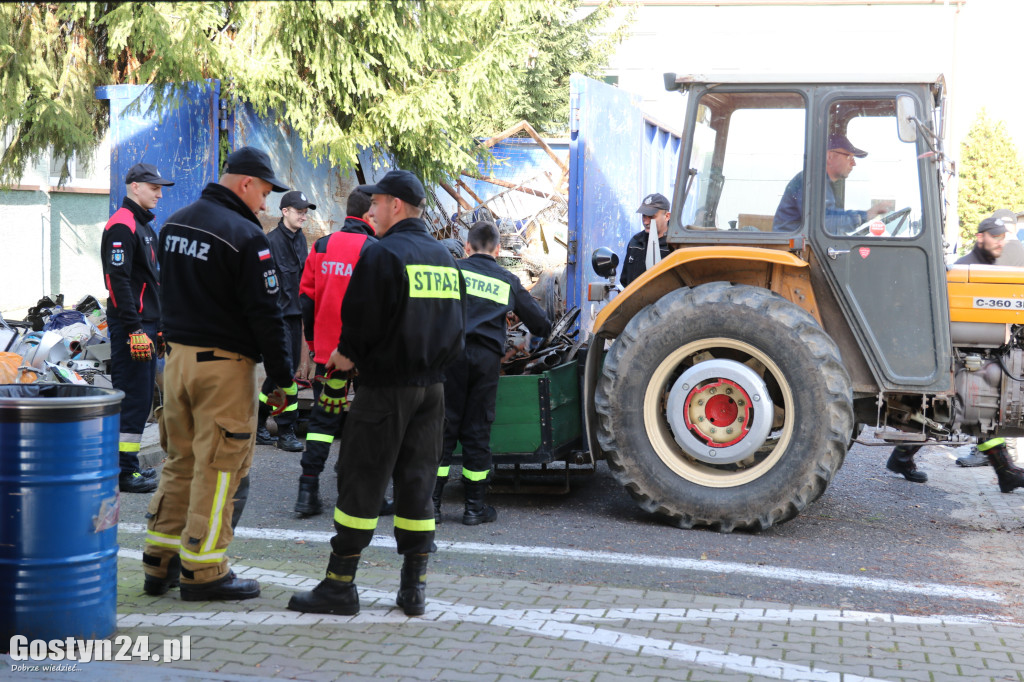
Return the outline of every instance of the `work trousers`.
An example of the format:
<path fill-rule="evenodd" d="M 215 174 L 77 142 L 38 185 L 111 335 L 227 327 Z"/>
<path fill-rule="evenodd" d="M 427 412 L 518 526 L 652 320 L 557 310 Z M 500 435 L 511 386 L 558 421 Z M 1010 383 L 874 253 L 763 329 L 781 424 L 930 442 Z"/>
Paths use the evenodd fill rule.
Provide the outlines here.
<path fill-rule="evenodd" d="M 143 566 L 149 575 L 165 577 L 167 562 L 180 552 L 183 583 L 207 583 L 218 579 L 229 573 L 226 550 L 233 537 L 231 522 L 235 495 L 241 478 L 247 475 L 253 456 L 256 406 L 255 361 L 243 355 L 221 349 L 169 344 L 165 375 L 165 400 L 159 416 L 161 444 L 167 455 L 159 486 L 149 506 L 145 554 L 151 557 Z M 152 565 L 152 557 L 159 557 L 159 565 Z"/>
<path fill-rule="evenodd" d="M 332 444 L 337 436 L 341 431 L 347 413 L 343 410 L 338 413 L 327 412 L 321 407 L 317 398 L 312 410 L 305 440 L 305 448 L 301 460 L 302 474 L 309 476 L 318 476 L 323 472 Z M 325 364 L 316 363 L 315 376 L 322 376 L 326 374 Z M 318 386 L 318 382 L 314 382 L 314 387 Z"/>
<path fill-rule="evenodd" d="M 442 383 L 423 387 L 412 386 L 384 387 L 361 385 L 348 415 L 342 437 L 338 465 L 338 498 L 334 515 L 335 535 L 330 542 L 334 553 L 341 556 L 359 554 L 371 542 L 389 479 L 393 482 L 395 507 L 394 530 L 398 554 L 429 554 L 434 538 L 435 525 L 432 497 L 441 447 L 444 400 Z"/>
<path fill-rule="evenodd" d="M 286 338 L 289 344 L 291 374 L 294 376 L 301 362 L 302 342 L 302 321 L 301 316 L 283 316 L 286 329 Z M 276 385 L 268 376 L 262 385 L 259 396 L 259 424 L 264 425 L 272 410 L 266 403 L 269 395 L 276 389 Z M 283 412 L 275 416 L 275 422 L 279 428 L 284 427 L 294 427 L 297 421 L 298 415 L 297 404 L 295 409 Z"/>
<path fill-rule="evenodd" d="M 135 361 L 131 357 L 128 335 L 136 329 L 129 329 L 114 315 L 110 315 L 107 321 L 111 355 L 111 381 L 114 388 L 123 392 L 125 396 L 121 403 L 119 437 L 119 463 L 121 476 L 139 472 L 140 466 L 138 455 L 143 432 L 151 410 L 158 363 L 155 350 L 151 361 Z M 142 328 L 155 343 L 158 329 L 158 322 L 142 322 Z"/>
<path fill-rule="evenodd" d="M 438 477 L 447 478 L 453 452 L 458 442 L 462 443 L 462 477 L 469 482 L 485 481 L 492 466 L 492 454 L 490 448 L 491 427 L 494 420 L 501 356 L 483 345 L 467 340 L 465 350 L 461 358 L 448 367 L 445 372 L 444 394 L 445 398 L 445 422 L 442 455 L 438 471 Z"/>

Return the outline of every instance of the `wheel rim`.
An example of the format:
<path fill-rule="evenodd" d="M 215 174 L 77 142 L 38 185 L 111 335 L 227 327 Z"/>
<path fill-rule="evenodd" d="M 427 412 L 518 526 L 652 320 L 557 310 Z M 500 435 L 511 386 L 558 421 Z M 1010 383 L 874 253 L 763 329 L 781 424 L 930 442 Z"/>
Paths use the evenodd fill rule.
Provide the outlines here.
<path fill-rule="evenodd" d="M 746 365 L 731 359 L 712 359 L 697 363 L 687 369 L 673 382 L 668 399 L 666 417 L 675 441 L 689 456 L 708 464 L 729 464 L 742 461 L 754 455 L 770 434 L 774 414 L 772 401 L 765 383 L 758 374 Z"/>
<path fill-rule="evenodd" d="M 686 344 L 667 356 L 654 371 L 644 396 L 644 421 L 648 437 L 658 456 L 674 473 L 692 482 L 709 487 L 731 487 L 745 484 L 767 473 L 779 462 L 791 439 L 795 419 L 791 386 L 780 369 L 764 352 L 747 343 L 729 338 L 710 338 Z M 777 388 L 776 401 L 771 399 L 766 378 Z M 732 434 L 723 434 L 718 428 L 732 425 L 737 430 Z M 696 421 L 700 415 L 715 424 L 715 434 L 708 424 Z M 756 407 L 764 400 L 768 407 Z"/>

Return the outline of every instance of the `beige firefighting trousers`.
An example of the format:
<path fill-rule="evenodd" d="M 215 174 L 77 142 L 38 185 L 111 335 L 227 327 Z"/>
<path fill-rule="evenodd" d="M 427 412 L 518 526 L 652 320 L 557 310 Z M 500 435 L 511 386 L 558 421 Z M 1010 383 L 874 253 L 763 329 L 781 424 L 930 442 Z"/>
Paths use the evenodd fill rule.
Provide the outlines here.
<path fill-rule="evenodd" d="M 225 552 L 233 537 L 231 525 L 234 495 L 240 480 L 249 470 L 255 445 L 256 405 L 255 361 L 243 355 L 214 348 L 204 348 L 170 343 L 164 374 L 164 403 L 159 415 L 160 441 L 167 456 L 158 488 L 148 508 L 149 519 L 145 553 L 160 558 L 160 566 L 144 565 L 144 571 L 156 577 L 165 577 L 169 559 L 180 553 L 183 583 L 207 583 L 223 577 L 229 570 Z"/>

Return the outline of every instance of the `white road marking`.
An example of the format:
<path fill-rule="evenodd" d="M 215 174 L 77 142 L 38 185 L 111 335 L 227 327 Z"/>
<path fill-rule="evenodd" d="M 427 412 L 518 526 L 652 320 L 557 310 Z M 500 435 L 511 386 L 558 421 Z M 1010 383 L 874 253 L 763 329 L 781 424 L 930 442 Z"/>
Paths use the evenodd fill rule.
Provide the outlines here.
<path fill-rule="evenodd" d="M 674 641 L 627 633 L 614 629 L 625 621 L 638 622 L 770 622 L 791 624 L 812 623 L 854 623 L 868 625 L 950 625 L 973 626 L 1017 624 L 1004 618 L 956 616 L 914 616 L 854 611 L 802 609 L 611 608 L 499 609 L 431 600 L 427 614 L 418 620 L 471 623 L 549 637 L 582 641 L 638 655 L 654 655 L 687 663 L 789 681 L 806 680 L 831 682 L 885 682 L 878 679 L 836 672 L 778 661 L 761 655 L 752 656 L 724 652 Z M 216 611 L 151 614 L 121 614 L 118 619 L 118 628 L 252 626 L 257 625 L 324 625 L 401 624 L 410 620 L 394 607 L 394 593 L 360 587 L 360 598 L 363 608 L 358 615 L 349 617 L 279 611 L 256 610 L 247 612 Z M 239 575 L 292 589 L 310 589 L 318 583 L 318 579 L 267 569 L 235 565 L 234 569 Z M 141 551 L 121 548 L 118 556 L 141 560 Z"/>
<path fill-rule="evenodd" d="M 1003 602 L 1003 597 L 995 592 L 980 588 L 922 582 L 910 582 L 821 571 L 754 565 L 742 563 L 632 554 L 575 550 L 560 548 L 437 541 L 439 550 L 494 556 L 529 557 L 672 569 L 676 571 L 688 571 L 752 576 L 757 578 L 892 593 L 917 594 L 933 597 L 998 602 Z M 235 529 L 235 537 L 296 542 L 300 541 L 328 543 L 334 533 L 280 529 L 240 528 Z M 395 549 L 395 541 L 391 536 L 375 535 L 371 545 Z M 145 525 L 120 522 L 119 529 L 129 533 L 145 533 Z"/>

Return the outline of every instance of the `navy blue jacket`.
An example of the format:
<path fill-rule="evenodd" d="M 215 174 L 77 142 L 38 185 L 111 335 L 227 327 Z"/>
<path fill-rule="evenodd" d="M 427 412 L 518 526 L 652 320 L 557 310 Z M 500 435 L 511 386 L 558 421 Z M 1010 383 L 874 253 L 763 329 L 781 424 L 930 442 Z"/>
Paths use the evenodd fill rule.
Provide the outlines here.
<path fill-rule="evenodd" d="M 518 277 L 499 265 L 491 255 L 478 253 L 457 262 L 465 280 L 467 297 L 466 314 L 466 343 L 476 342 L 500 354 L 504 353 L 507 336 L 506 314 L 511 310 L 523 321 L 530 332 L 536 336 L 545 337 L 550 333 L 552 326 L 544 311 L 522 285 Z"/>
<path fill-rule="evenodd" d="M 632 236 L 628 243 L 619 282 L 625 287 L 646 271 L 646 259 L 649 231 L 644 230 Z M 659 248 L 663 259 L 669 255 L 670 251 L 666 236 L 658 238 Z M 652 228 L 657 227 L 651 221 Z"/>
<path fill-rule="evenodd" d="M 428 233 L 425 223 L 416 217 L 398 221 L 376 242 L 366 247 L 356 265 L 342 304 L 342 330 L 338 351 L 356 363 L 362 385 L 391 386 L 427 386 L 444 381 L 444 369 L 460 355 L 464 348 L 465 309 L 465 284 L 460 271 L 448 250 Z"/>
<path fill-rule="evenodd" d="M 300 282 L 305 262 L 308 255 L 308 248 L 305 235 L 302 229 L 293 232 L 286 227 L 281 220 L 275 229 L 267 235 L 277 268 L 280 284 L 279 304 L 284 316 L 297 316 L 302 313 L 299 297 Z"/>
<path fill-rule="evenodd" d="M 218 183 L 210 183 L 204 189 L 199 199 L 170 216 L 160 232 L 158 255 L 162 278 L 162 303 L 165 337 L 169 342 L 222 349 L 239 353 L 258 361 L 264 359 L 268 376 L 279 386 L 289 386 L 293 380 L 285 327 L 278 301 L 280 285 L 273 256 L 268 241 L 256 216 L 234 192 Z"/>
<path fill-rule="evenodd" d="M 101 257 L 105 285 L 108 291 L 107 314 L 120 320 L 128 332 L 141 328 L 143 321 L 155 322 L 160 319 L 159 280 L 156 253 L 156 233 L 150 224 L 154 217 L 153 213 L 141 207 L 126 196 L 122 202 L 122 207 L 112 215 L 105 227 L 101 242 Z"/>

